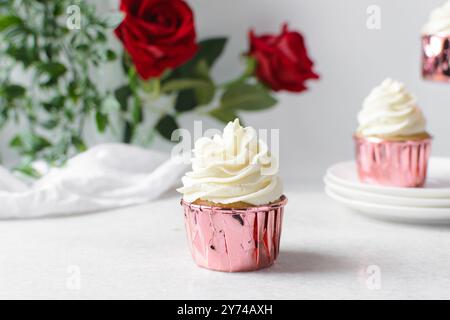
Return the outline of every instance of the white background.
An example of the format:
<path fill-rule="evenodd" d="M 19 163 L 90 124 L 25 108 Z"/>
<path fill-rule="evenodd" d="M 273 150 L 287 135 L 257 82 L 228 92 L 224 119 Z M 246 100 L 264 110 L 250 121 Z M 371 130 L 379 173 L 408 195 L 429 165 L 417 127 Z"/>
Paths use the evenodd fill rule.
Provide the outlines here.
<path fill-rule="evenodd" d="M 224 55 L 214 68 L 214 76 L 219 82 L 228 80 L 238 75 L 243 67 L 237 56 L 248 48 L 247 34 L 250 27 L 258 33 L 279 33 L 282 23 L 288 22 L 291 28 L 299 30 L 305 35 L 310 55 L 316 63 L 315 69 L 321 76 L 320 81 L 309 81 L 309 91 L 299 95 L 283 93 L 278 95 L 280 101 L 277 107 L 269 111 L 241 114 L 247 124 L 259 128 L 281 128 L 281 174 L 284 178 L 318 180 L 331 163 L 353 158 L 352 134 L 357 126 L 356 115 L 365 96 L 386 77 L 392 77 L 405 83 L 411 92 L 416 96 L 428 119 L 430 133 L 435 137 L 433 153 L 437 155 L 450 155 L 450 142 L 446 139 L 450 134 L 450 86 L 422 81 L 420 74 L 420 31 L 431 10 L 441 4 L 443 0 L 414 1 L 406 0 L 380 0 L 376 1 L 360 0 L 333 1 L 329 0 L 189 0 L 195 12 L 199 40 L 211 36 L 229 36 L 229 42 Z M 370 30 L 365 26 L 369 16 L 366 11 L 370 5 L 378 5 L 381 9 L 381 30 Z M 221 123 L 193 114 L 187 114 L 180 117 L 180 123 L 190 129 L 195 118 L 206 120 L 205 127 L 222 127 Z M 112 68 L 103 75 L 102 82 L 112 82 L 117 84 L 122 81 L 119 69 Z M 7 132 L 0 135 L 3 157 L 11 160 L 11 154 L 6 150 Z M 169 145 L 158 142 L 154 147 L 169 150 Z M 91 144 L 110 139 L 91 137 Z M 116 1 L 110 1 L 108 6 L 114 8 Z"/>
<path fill-rule="evenodd" d="M 302 31 L 306 39 L 310 54 L 316 64 L 316 70 L 322 76 L 319 82 L 310 81 L 310 91 L 300 95 L 281 94 L 279 106 L 271 111 L 243 115 L 246 122 L 257 127 L 281 128 L 281 149 L 282 175 L 288 177 L 319 178 L 330 163 L 353 158 L 352 134 L 357 126 L 356 116 L 363 100 L 373 87 L 387 77 L 392 77 L 405 83 L 411 92 L 416 96 L 428 119 L 430 133 L 435 137 L 433 154 L 450 155 L 450 142 L 446 139 L 450 134 L 450 85 L 425 82 L 421 79 L 420 64 L 420 30 L 427 20 L 431 10 L 442 4 L 443 0 L 414 1 L 408 0 L 349 0 L 341 1 L 319 0 L 246 0 L 242 1 L 199 0 L 190 2 L 194 5 L 200 37 L 225 34 L 231 36 L 230 45 L 227 49 L 226 56 L 216 68 L 217 78 L 230 78 L 239 70 L 235 58 L 247 45 L 247 31 L 251 26 L 258 32 L 278 32 L 282 23 L 286 21 L 291 27 Z M 368 15 L 366 11 L 369 6 L 375 4 L 381 8 L 381 30 L 369 30 L 366 26 Z"/>

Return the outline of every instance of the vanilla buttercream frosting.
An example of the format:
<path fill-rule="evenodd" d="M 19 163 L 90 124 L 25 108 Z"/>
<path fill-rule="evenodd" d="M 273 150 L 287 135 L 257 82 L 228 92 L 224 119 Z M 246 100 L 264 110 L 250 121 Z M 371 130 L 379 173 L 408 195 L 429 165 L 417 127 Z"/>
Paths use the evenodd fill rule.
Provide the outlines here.
<path fill-rule="evenodd" d="M 216 134 L 212 138 L 203 137 L 196 141 L 192 161 L 192 171 L 188 172 L 182 179 L 183 187 L 176 190 L 183 194 L 183 199 L 188 202 L 193 202 L 197 200 L 204 200 L 220 204 L 229 204 L 239 202 L 244 202 L 256 206 L 270 203 L 279 199 L 283 191 L 282 183 L 278 175 L 278 159 L 271 154 L 266 143 L 258 138 L 256 130 L 251 127 L 242 127 L 237 119 L 227 124 L 222 135 Z"/>
<path fill-rule="evenodd" d="M 427 35 L 437 35 L 450 36 L 450 0 L 449 0 L 443 5 L 433 10 L 430 16 L 429 20 L 422 30 L 422 34 Z"/>
<path fill-rule="evenodd" d="M 417 105 L 416 100 L 406 89 L 402 83 L 389 79 L 385 79 L 379 86 L 375 87 L 364 101 L 362 109 L 358 115 L 359 126 L 357 130 L 357 134 L 364 136 L 399 137 L 409 136 L 424 133 L 426 132 L 426 121 L 421 110 Z"/>

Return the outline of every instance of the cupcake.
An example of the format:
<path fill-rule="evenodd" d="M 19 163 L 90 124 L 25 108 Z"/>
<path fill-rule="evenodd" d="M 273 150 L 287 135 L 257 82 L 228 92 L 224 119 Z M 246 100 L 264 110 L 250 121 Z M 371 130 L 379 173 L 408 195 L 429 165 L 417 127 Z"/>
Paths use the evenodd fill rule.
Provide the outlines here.
<path fill-rule="evenodd" d="M 192 170 L 182 178 L 183 186 L 177 190 L 184 195 L 181 203 L 184 209 L 185 223 L 188 241 L 193 259 L 199 266 L 214 270 L 230 272 L 255 270 L 272 265 L 278 255 L 284 206 L 287 200 L 283 193 L 282 183 L 278 175 L 278 160 L 269 151 L 266 143 L 258 139 L 255 129 L 241 126 L 238 119 L 227 124 L 222 135 L 216 135 L 212 138 L 203 137 L 196 141 L 192 163 Z"/>
<path fill-rule="evenodd" d="M 359 126 L 354 136 L 356 147 L 356 159 L 358 174 L 361 181 L 367 183 L 391 186 L 406 187 L 420 187 L 424 185 L 426 178 L 427 166 L 431 145 L 431 137 L 426 131 L 426 122 L 423 114 L 412 95 L 407 92 L 404 85 L 387 78 L 381 85 L 373 89 L 369 96 L 364 100 L 363 107 L 358 116 Z"/>
<path fill-rule="evenodd" d="M 428 80 L 447 82 L 450 82 L 450 1 L 447 1 L 444 5 L 436 9 L 431 13 L 429 21 L 424 27 L 422 31 L 422 73 L 424 78 Z"/>

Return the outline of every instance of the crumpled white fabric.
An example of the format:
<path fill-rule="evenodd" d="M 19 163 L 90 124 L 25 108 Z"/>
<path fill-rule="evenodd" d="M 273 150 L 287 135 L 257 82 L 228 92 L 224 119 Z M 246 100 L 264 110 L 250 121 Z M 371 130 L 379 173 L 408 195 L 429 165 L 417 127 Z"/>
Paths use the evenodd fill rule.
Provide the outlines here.
<path fill-rule="evenodd" d="M 167 155 L 153 150 L 146 150 L 139 147 L 123 144 L 102 144 L 94 147 L 74 157 L 63 168 L 53 168 L 44 176 L 30 185 L 22 181 L 0 165 L 0 219 L 17 218 L 32 218 L 51 215 L 62 215 L 91 212 L 146 203 L 156 199 L 180 181 L 181 177 L 188 169 L 188 164 L 183 164 L 178 157 L 171 158 Z"/>

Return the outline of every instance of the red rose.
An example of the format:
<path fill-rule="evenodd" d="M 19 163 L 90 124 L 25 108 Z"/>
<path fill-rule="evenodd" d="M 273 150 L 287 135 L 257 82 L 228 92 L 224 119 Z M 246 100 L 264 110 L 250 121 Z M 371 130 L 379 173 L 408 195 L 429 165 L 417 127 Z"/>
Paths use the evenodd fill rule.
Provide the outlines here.
<path fill-rule="evenodd" d="M 181 0 L 122 0 L 120 8 L 125 14 L 125 18 L 115 31 L 116 36 L 122 41 L 125 48 L 131 57 L 138 73 L 143 79 L 147 79 L 151 77 L 157 77 L 163 73 L 166 69 L 174 69 L 193 57 L 197 50 L 196 36 L 193 13 L 187 3 Z"/>
<path fill-rule="evenodd" d="M 255 58 L 257 62 L 256 75 L 260 81 L 268 86 L 275 91 L 284 90 L 295 92 L 300 92 L 306 90 L 305 81 L 309 79 L 318 79 L 319 77 L 313 70 L 313 63 L 308 56 L 304 40 L 301 34 L 293 31 L 289 31 L 287 25 L 284 25 L 280 35 L 266 35 L 256 36 L 251 29 L 249 36 L 250 40 L 250 50 L 249 55 Z"/>

